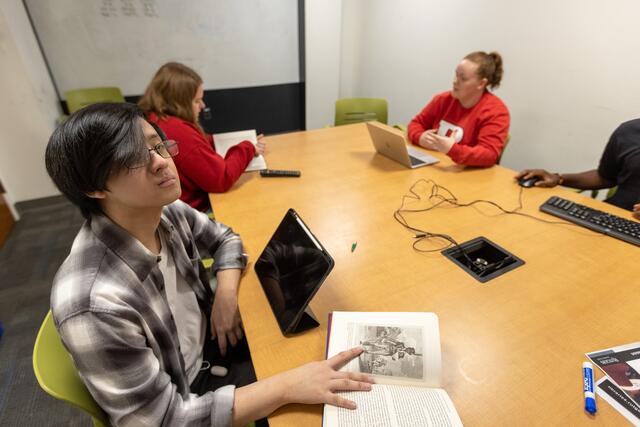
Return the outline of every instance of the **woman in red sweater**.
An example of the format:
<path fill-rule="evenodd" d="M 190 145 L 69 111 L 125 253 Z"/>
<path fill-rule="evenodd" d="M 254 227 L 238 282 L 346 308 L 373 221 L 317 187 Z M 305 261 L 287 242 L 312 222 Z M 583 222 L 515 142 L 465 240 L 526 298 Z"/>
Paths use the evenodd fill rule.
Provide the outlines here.
<path fill-rule="evenodd" d="M 446 153 L 455 163 L 471 166 L 488 167 L 496 164 L 503 150 L 509 129 L 510 119 L 508 109 L 500 99 L 488 90 L 499 86 L 503 74 L 502 57 L 497 53 L 473 52 L 466 56 L 457 66 L 452 90 L 436 95 L 410 123 L 408 127 L 408 136 L 412 143 L 428 149 Z"/>
<path fill-rule="evenodd" d="M 201 78 L 194 70 L 180 63 L 171 62 L 162 66 L 156 73 L 139 102 L 149 121 L 159 126 L 168 138 L 179 142 L 179 154 L 174 159 L 179 174 L 182 191 L 181 199 L 198 210 L 205 211 L 210 209 L 208 194 L 226 192 L 238 179 L 254 156 L 264 152 L 266 141 L 262 135 L 258 136 L 257 147 L 248 141 L 244 141 L 230 148 L 224 158 L 216 153 L 212 135 L 205 133 L 198 122 L 198 115 L 205 108 L 203 82 Z"/>

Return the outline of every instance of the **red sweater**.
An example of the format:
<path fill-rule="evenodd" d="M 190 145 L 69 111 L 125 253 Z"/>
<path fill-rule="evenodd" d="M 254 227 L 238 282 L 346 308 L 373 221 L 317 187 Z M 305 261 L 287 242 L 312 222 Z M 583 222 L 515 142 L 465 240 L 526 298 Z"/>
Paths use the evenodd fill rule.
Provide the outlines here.
<path fill-rule="evenodd" d="M 412 143 L 417 145 L 420 137 L 425 130 L 436 129 L 438 134 L 449 136 L 457 129 L 456 142 L 447 154 L 456 163 L 465 165 L 486 167 L 494 165 L 497 161 L 503 149 L 508 133 L 510 122 L 509 112 L 505 105 L 498 97 L 487 91 L 482 96 L 479 102 L 469 109 L 463 107 L 457 99 L 453 98 L 451 91 L 436 95 L 410 123 L 408 127 L 408 136 Z"/>
<path fill-rule="evenodd" d="M 179 142 L 179 153 L 174 159 L 179 175 L 182 191 L 180 199 L 199 210 L 206 211 L 210 208 L 208 193 L 220 193 L 228 191 L 237 180 L 254 157 L 255 151 L 254 145 L 248 141 L 244 141 L 230 148 L 224 158 L 215 152 L 212 135 L 202 135 L 194 125 L 177 117 L 169 116 L 164 119 L 159 119 L 155 113 L 148 114 L 148 120 L 158 125 L 169 139 Z"/>

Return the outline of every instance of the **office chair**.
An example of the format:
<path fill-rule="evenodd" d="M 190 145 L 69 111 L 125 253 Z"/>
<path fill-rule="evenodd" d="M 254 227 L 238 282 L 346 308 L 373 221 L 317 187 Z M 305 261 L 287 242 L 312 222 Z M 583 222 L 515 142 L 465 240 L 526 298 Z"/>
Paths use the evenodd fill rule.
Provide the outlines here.
<path fill-rule="evenodd" d="M 376 120 L 387 125 L 388 115 L 388 105 L 386 99 L 372 98 L 344 98 L 337 101 L 335 105 L 335 114 L 334 125 L 337 126 L 368 121 Z"/>
<path fill-rule="evenodd" d="M 71 404 L 87 413 L 91 416 L 94 427 L 110 427 L 107 416 L 94 400 L 81 380 L 69 353 L 65 349 L 55 328 L 51 311 L 49 311 L 42 324 L 36 338 L 33 354 L 33 369 L 38 382 L 42 389 L 50 395 Z M 255 422 L 250 422 L 245 427 L 255 427 Z"/>
<path fill-rule="evenodd" d="M 46 316 L 40 328 L 35 342 L 33 354 L 33 369 L 38 382 L 42 389 L 50 395 L 71 404 L 89 414 L 95 427 L 109 427 L 108 417 L 96 403 L 81 380 L 71 357 L 64 347 L 54 325 L 51 310 Z"/>
<path fill-rule="evenodd" d="M 65 97 L 68 109 L 70 114 L 84 107 L 95 103 L 104 102 L 115 102 L 122 103 L 126 101 L 119 88 L 115 87 L 99 87 L 97 88 L 90 88 L 74 90 L 65 92 Z"/>
<path fill-rule="evenodd" d="M 582 190 L 578 189 L 576 190 L 578 193 L 582 193 L 586 191 L 589 191 L 590 197 L 597 200 L 600 190 L 596 189 L 592 190 Z M 605 199 L 609 199 L 610 198 L 615 194 L 617 190 L 617 186 L 615 186 L 608 189 L 607 192 Z"/>
<path fill-rule="evenodd" d="M 508 134 L 505 140 L 503 148 L 496 162 L 496 164 L 500 164 L 501 159 L 510 141 L 511 136 L 512 135 Z"/>

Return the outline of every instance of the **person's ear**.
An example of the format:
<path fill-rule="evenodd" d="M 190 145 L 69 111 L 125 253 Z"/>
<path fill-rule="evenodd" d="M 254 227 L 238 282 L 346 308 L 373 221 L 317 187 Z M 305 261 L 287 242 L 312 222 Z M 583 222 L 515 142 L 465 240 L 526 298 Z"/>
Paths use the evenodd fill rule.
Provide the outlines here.
<path fill-rule="evenodd" d="M 488 79 L 486 78 L 482 78 L 480 81 L 479 89 L 480 89 L 484 90 L 487 87 L 488 83 Z"/>
<path fill-rule="evenodd" d="M 97 190 L 98 191 L 94 191 L 85 193 L 87 197 L 98 199 L 102 199 L 106 198 L 106 193 L 105 191 Z"/>

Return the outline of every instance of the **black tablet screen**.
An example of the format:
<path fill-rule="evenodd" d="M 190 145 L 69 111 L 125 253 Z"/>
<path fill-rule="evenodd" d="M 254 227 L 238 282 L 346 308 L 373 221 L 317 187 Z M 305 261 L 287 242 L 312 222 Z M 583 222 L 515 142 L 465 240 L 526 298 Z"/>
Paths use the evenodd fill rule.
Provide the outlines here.
<path fill-rule="evenodd" d="M 294 210 L 290 208 L 259 258 L 255 265 L 255 270 L 281 329 L 284 334 L 295 324 L 311 299 L 333 267 L 333 260 L 303 222 Z"/>

